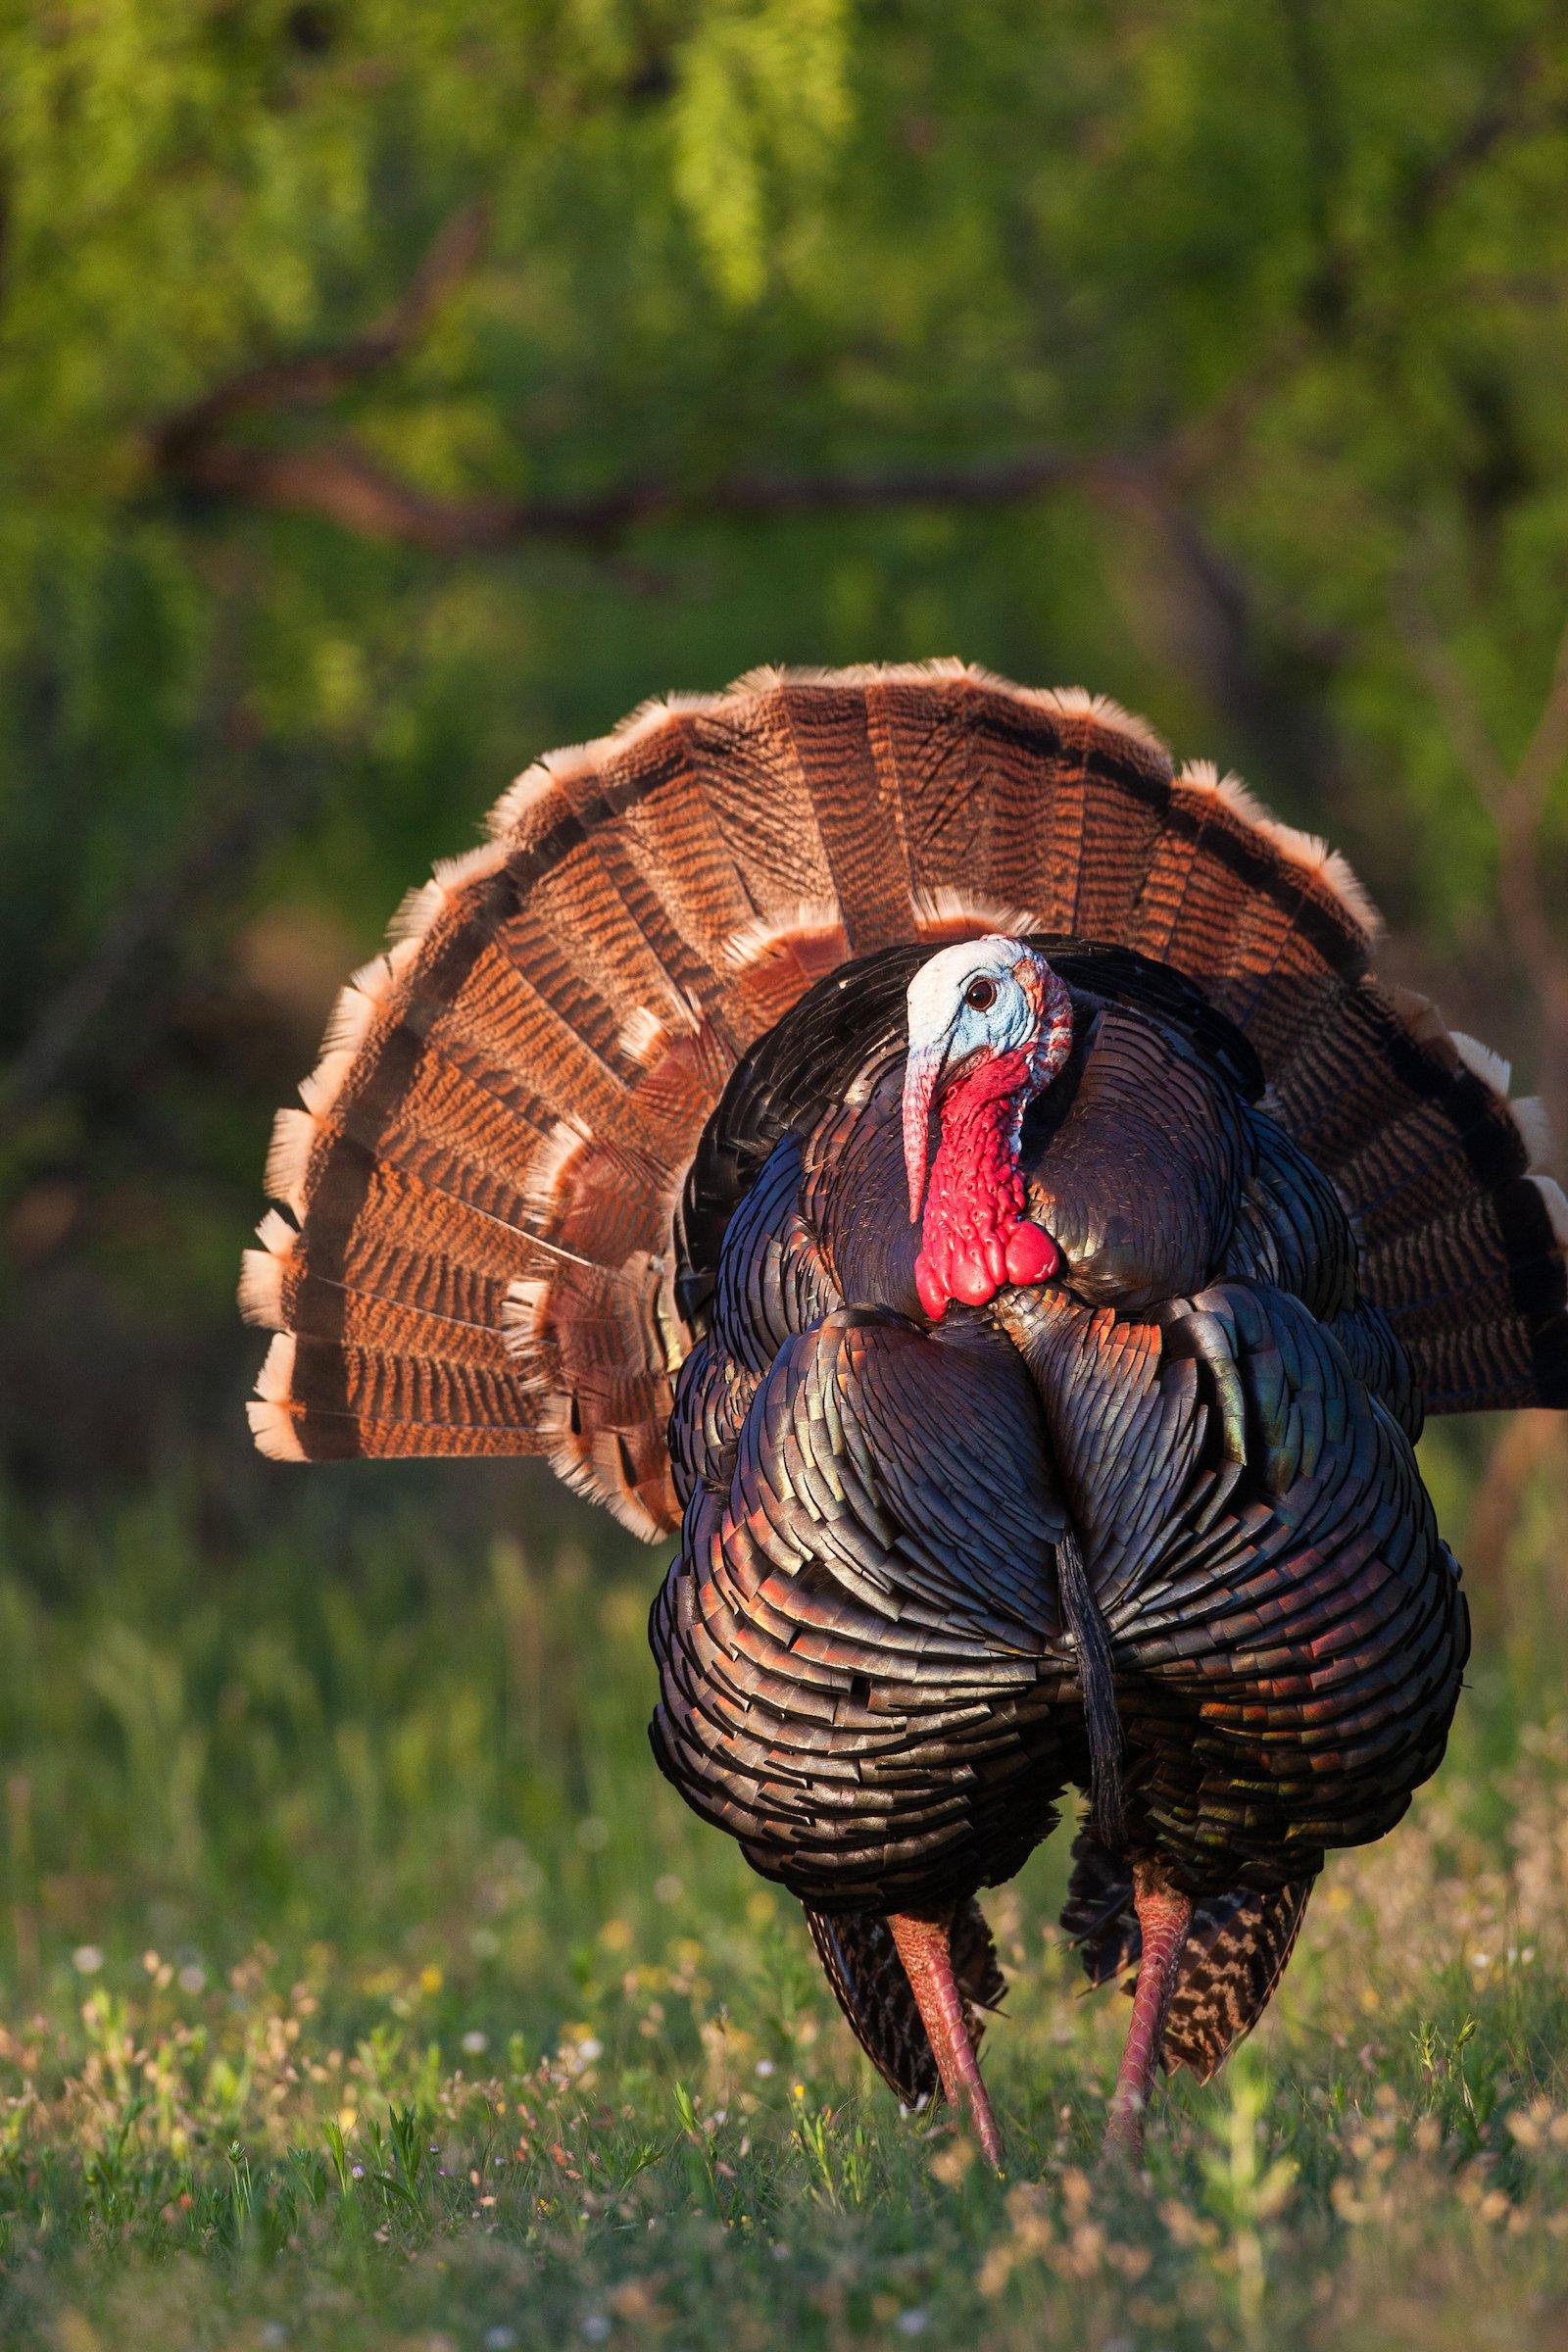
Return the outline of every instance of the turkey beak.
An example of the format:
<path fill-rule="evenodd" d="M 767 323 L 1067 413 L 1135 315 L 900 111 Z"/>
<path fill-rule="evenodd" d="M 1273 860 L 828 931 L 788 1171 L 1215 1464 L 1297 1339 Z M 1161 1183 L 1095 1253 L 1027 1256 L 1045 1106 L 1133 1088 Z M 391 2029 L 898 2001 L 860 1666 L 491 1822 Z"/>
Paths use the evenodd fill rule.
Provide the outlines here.
<path fill-rule="evenodd" d="M 903 1144 L 911 1223 L 919 1221 L 925 1190 L 928 1164 L 930 1118 L 936 1087 L 944 1065 L 946 1039 L 937 1044 L 908 1048 L 903 1093 Z"/>

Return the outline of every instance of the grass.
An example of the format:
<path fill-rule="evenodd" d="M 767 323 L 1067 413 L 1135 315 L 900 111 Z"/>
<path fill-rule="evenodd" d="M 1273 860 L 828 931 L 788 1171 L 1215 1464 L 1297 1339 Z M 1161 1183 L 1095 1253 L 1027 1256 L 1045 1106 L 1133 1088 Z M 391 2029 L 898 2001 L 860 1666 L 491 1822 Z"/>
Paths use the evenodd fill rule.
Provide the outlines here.
<path fill-rule="evenodd" d="M 943 2120 L 902 2120 L 837 2022 L 797 1917 L 662 1787 L 647 1751 L 649 1554 L 524 1487 L 513 1538 L 440 1532 L 448 1484 L 270 1481 L 253 1524 L 221 1524 L 175 1486 L 107 1518 L 13 1510 L 0 1529 L 0 1852 L 8 1925 L 0 1974 L 0 2344 L 74 2352 L 393 2345 L 441 2352 L 584 2344 L 811 2348 L 849 2343 L 1133 2347 L 1534 2345 L 1568 2331 L 1568 1715 L 1556 1715 L 1562 1491 L 1537 1491 L 1445 1773 L 1386 1845 L 1333 1862 L 1274 2015 L 1213 2087 L 1176 2086 L 1156 2114 L 1146 2179 L 1102 2177 L 1094 2158 L 1125 2008 L 1082 1997 L 1054 1928 L 1064 1837 L 989 1904 L 1013 1988 L 987 2054 L 1011 2164 L 998 2183 Z M 1457 1509 L 1463 1462 L 1440 1450 L 1433 1473 Z"/>

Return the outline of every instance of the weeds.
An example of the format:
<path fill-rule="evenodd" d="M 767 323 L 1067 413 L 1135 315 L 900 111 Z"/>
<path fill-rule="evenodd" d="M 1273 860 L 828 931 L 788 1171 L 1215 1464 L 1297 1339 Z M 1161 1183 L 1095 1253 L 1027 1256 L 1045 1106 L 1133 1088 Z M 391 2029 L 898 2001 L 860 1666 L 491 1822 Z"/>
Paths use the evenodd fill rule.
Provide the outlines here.
<path fill-rule="evenodd" d="M 1012 1989 L 987 2050 L 1010 2169 L 996 2182 L 948 2117 L 901 2119 L 838 2021 L 790 1906 L 676 1804 L 646 1758 L 645 1560 L 502 1548 L 488 1580 L 439 1552 L 423 1520 L 279 1524 L 212 1589 L 189 1531 L 155 1513 L 92 1531 L 30 1528 L 0 1586 L 0 1623 L 26 1629 L 27 1652 L 0 1651 L 0 1867 L 13 1921 L 0 2032 L 0 2341 L 20 2352 L 260 2352 L 263 2345 L 496 2352 L 600 2341 L 688 2351 L 905 2341 L 1163 2352 L 1293 2343 L 1329 2348 L 1534 2343 L 1568 2322 L 1568 1732 L 1535 1660 L 1483 1659 L 1448 1767 L 1386 1845 L 1331 1864 L 1271 2020 L 1213 2085 L 1161 2094 L 1145 2178 L 1102 2180 L 1094 2150 L 1125 2009 L 1112 1995 L 1084 2000 L 1054 1930 L 1064 1839 L 988 1903 Z"/>

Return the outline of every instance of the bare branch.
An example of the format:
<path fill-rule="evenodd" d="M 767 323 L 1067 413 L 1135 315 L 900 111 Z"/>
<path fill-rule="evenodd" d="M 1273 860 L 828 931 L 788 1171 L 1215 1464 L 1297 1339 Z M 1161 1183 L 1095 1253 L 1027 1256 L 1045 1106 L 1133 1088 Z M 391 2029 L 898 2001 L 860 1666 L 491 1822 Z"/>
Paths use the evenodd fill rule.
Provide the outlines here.
<path fill-rule="evenodd" d="M 162 1010 L 161 974 L 192 912 L 240 888 L 265 851 L 316 803 L 325 769 L 282 770 L 272 761 L 252 787 L 220 808 L 192 837 L 165 873 L 132 886 L 84 961 L 49 1004 L 0 1084 L 0 1103 L 13 1115 L 36 1106 L 70 1078 L 96 1035 L 113 1019 L 118 1048 L 123 1053 L 127 1026 L 154 1026 Z"/>
<path fill-rule="evenodd" d="M 1456 186 L 1506 139 L 1561 112 L 1539 103 L 1539 88 L 1551 47 L 1535 32 L 1506 58 L 1491 89 L 1443 149 L 1430 158 L 1413 177 L 1404 194 L 1401 208 L 1407 230 L 1419 233 L 1439 211 Z"/>
<path fill-rule="evenodd" d="M 1316 259 L 1298 297 L 1305 318 L 1332 337 L 1346 317 L 1351 270 L 1341 227 L 1341 188 L 1345 167 L 1344 133 L 1314 0 L 1279 0 L 1301 111 L 1306 168 L 1306 197 Z"/>
<path fill-rule="evenodd" d="M 1321 800 L 1341 768 L 1342 755 L 1318 693 L 1301 685 L 1334 665 L 1336 649 L 1268 625 L 1245 575 L 1204 533 L 1183 485 L 1213 462 L 1227 436 L 1217 433 L 1110 457 L 1052 445 L 950 463 L 904 463 L 803 473 L 743 472 L 705 481 L 646 480 L 578 496 L 513 498 L 483 492 L 454 497 L 411 482 L 351 438 L 318 438 L 299 446 L 217 436 L 193 441 L 165 460 L 180 486 L 210 500 L 318 517 L 358 535 L 454 560 L 547 544 L 580 546 L 602 561 L 621 560 L 626 542 L 641 529 L 684 521 L 770 520 L 910 510 L 975 511 L 1019 506 L 1068 487 L 1151 524 L 1173 590 L 1164 600 L 1166 632 L 1258 763 L 1308 800 Z"/>
<path fill-rule="evenodd" d="M 577 498 L 513 499 L 484 495 L 454 499 L 411 484 L 351 440 L 319 441 L 302 449 L 216 441 L 184 448 L 171 467 L 184 485 L 211 497 L 281 511 L 316 514 L 362 535 L 455 556 L 552 541 L 610 548 L 639 526 L 689 518 L 769 518 L 929 506 L 980 508 L 1019 503 L 1069 483 L 1124 487 L 1156 470 L 1152 460 L 1107 460 L 1051 447 L 941 466 L 897 466 L 800 475 L 745 473 L 705 483 L 643 482 Z"/>
<path fill-rule="evenodd" d="M 642 527 L 684 520 L 757 520 L 924 508 L 958 510 L 1021 505 L 1067 486 L 1152 521 L 1175 586 L 1166 602 L 1168 629 L 1243 740 L 1255 747 L 1264 766 L 1319 796 L 1339 765 L 1330 731 L 1295 673 L 1324 667 L 1323 649 L 1290 645 L 1262 622 L 1247 580 L 1200 530 L 1191 498 L 1218 465 L 1228 466 L 1253 413 L 1298 363 L 1306 339 L 1299 321 L 1259 357 L 1207 415 L 1150 449 L 1103 456 L 1055 446 L 1028 447 L 999 456 L 789 473 L 753 470 L 709 480 L 648 479 L 572 497 L 517 497 L 483 491 L 454 496 L 410 481 L 353 437 L 320 435 L 302 442 L 276 431 L 246 435 L 231 428 L 318 407 L 374 373 L 410 348 L 447 289 L 471 266 L 485 233 L 485 208 L 475 207 L 451 220 L 402 301 L 381 324 L 339 350 L 275 362 L 235 378 L 163 425 L 150 441 L 153 465 L 167 482 L 209 501 L 320 517 L 357 535 L 455 559 L 546 543 L 580 545 L 604 561 L 625 562 L 624 542 Z"/>
<path fill-rule="evenodd" d="M 1514 788 L 1538 815 L 1568 759 L 1568 621 L 1566 621 L 1557 648 L 1545 702 L 1515 772 Z"/>
<path fill-rule="evenodd" d="M 1194 505 L 1160 484 L 1144 501 L 1145 514 L 1156 536 L 1152 561 L 1144 565 L 1145 593 L 1162 607 L 1166 653 L 1184 673 L 1196 678 L 1234 735 L 1234 750 L 1252 769 L 1311 808 L 1327 805 L 1348 761 L 1322 684 L 1343 662 L 1343 649 L 1325 634 L 1311 636 L 1268 605 L 1245 567 L 1209 534 Z"/>
<path fill-rule="evenodd" d="M 1554 1462 L 1568 1470 L 1568 1432 L 1561 1412 L 1537 1410 L 1507 1414 L 1473 1495 L 1463 1549 L 1467 1584 L 1473 1594 L 1472 1607 L 1495 1629 L 1518 1626 L 1517 1579 L 1509 1575 L 1511 1547 L 1531 1487 Z"/>
<path fill-rule="evenodd" d="M 345 345 L 268 362 L 232 377 L 164 421 L 150 437 L 160 465 L 181 473 L 213 439 L 235 420 L 283 409 L 317 408 L 406 355 L 419 339 L 447 295 L 472 270 L 488 236 L 491 214 L 487 201 L 465 206 L 443 226 L 401 298 L 381 320 Z"/>
<path fill-rule="evenodd" d="M 1495 818 L 1511 811 L 1519 820 L 1539 821 L 1545 800 L 1568 759 L 1568 619 L 1560 635 L 1544 699 L 1528 742 L 1512 770 L 1497 749 L 1470 682 L 1443 641 L 1419 598 L 1407 593 L 1401 604 L 1400 618 L 1405 641 L 1428 683 L 1477 796 Z"/>
<path fill-rule="evenodd" d="M 1469 680 L 1440 635 L 1420 598 L 1411 593 L 1402 602 L 1399 619 L 1413 658 L 1426 679 L 1472 789 L 1494 822 L 1497 844 L 1497 894 L 1515 957 L 1539 1008 L 1543 1053 L 1543 1092 L 1558 1137 L 1568 1135 L 1568 941 L 1562 937 L 1546 871 L 1544 831 L 1549 794 L 1568 759 L 1568 621 L 1559 641 L 1547 689 L 1527 746 L 1512 769 L 1498 751 Z"/>
<path fill-rule="evenodd" d="M 1472 686 L 1443 640 L 1423 602 L 1408 589 L 1400 598 L 1398 616 L 1406 647 L 1428 686 L 1474 792 L 1494 817 L 1509 800 L 1511 776 L 1494 742 Z"/>

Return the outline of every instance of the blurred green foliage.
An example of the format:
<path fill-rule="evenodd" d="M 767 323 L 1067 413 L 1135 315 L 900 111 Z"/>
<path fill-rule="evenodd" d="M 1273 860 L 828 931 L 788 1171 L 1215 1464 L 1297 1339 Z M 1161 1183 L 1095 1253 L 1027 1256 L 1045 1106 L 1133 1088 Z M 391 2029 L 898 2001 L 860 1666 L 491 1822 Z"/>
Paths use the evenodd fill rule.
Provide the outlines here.
<path fill-rule="evenodd" d="M 332 984 L 434 855 L 461 849 L 506 778 L 546 745 L 599 731 L 650 692 L 715 684 L 757 662 L 964 655 L 1037 681 L 1081 680 L 1148 710 L 1181 750 L 1236 761 L 1284 811 L 1347 845 L 1392 911 L 1530 1060 L 1533 982 L 1491 930 L 1493 833 L 1410 644 L 1429 635 L 1511 757 L 1539 707 L 1568 594 L 1568 53 L 1562 10 L 1538 0 L 1196 0 L 941 7 L 932 0 L 66 0 L 0 20 L 0 1045 L 21 1073 L 0 1164 L 14 1260 L 4 1301 L 31 1322 L 85 1313 L 102 1361 L 156 1341 L 182 1395 L 230 1362 L 218 1336 L 271 1103 L 303 1067 Z M 51 1411 L 28 1422 L 22 1456 L 51 1478 Z M 1548 865 L 1565 847 L 1560 790 L 1540 835 Z M 56 1293 L 62 1251 L 86 1288 Z"/>

